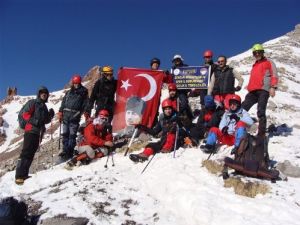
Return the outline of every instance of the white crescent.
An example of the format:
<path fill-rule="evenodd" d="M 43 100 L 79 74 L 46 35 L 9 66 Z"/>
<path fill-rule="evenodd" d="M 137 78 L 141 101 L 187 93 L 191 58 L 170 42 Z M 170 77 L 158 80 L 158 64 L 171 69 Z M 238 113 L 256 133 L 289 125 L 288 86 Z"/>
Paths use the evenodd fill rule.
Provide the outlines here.
<path fill-rule="evenodd" d="M 148 93 L 144 97 L 140 98 L 145 101 L 145 102 L 151 100 L 155 94 L 157 90 L 157 87 L 156 82 L 154 78 L 148 74 L 139 74 L 135 76 L 138 77 L 143 77 L 147 79 L 150 85 L 150 89 Z"/>

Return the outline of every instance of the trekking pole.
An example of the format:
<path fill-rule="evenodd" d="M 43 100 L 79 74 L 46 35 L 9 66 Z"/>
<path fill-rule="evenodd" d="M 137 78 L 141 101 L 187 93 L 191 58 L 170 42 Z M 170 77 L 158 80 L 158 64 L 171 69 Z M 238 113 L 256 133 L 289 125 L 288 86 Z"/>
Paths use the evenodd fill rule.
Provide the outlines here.
<path fill-rule="evenodd" d="M 53 154 L 53 146 L 51 146 L 51 157 L 52 155 L 51 160 L 51 169 L 53 169 L 54 160 L 53 157 L 54 157 Z M 51 122 L 50 127 L 51 131 L 50 133 L 51 137 L 51 141 L 53 144 L 53 128 L 52 119 Z"/>
<path fill-rule="evenodd" d="M 176 150 L 177 146 L 177 142 L 179 130 L 179 128 L 178 123 L 176 126 L 176 130 L 175 141 L 174 145 L 173 158 L 175 158 Z"/>
<path fill-rule="evenodd" d="M 150 163 L 153 159 L 156 154 L 157 153 L 153 154 L 152 158 L 150 159 L 142 171 L 141 174 L 143 174 L 143 173 L 146 169 Z"/>
<path fill-rule="evenodd" d="M 60 126 L 59 124 L 59 132 L 58 145 L 58 151 L 60 151 L 60 147 L 61 137 L 61 129 L 62 125 L 61 127 L 62 123 L 60 122 L 59 121 Z"/>
<path fill-rule="evenodd" d="M 39 143 L 36 153 L 37 162 L 36 165 L 35 173 L 37 173 L 39 165 L 39 152 L 41 147 L 40 147 L 42 140 L 43 136 L 42 138 L 43 134 L 43 130 L 41 130 L 40 133 L 39 139 Z"/>
<path fill-rule="evenodd" d="M 107 156 L 106 165 L 105 163 L 104 167 L 107 168 L 108 161 L 110 156 L 110 154 L 108 154 Z"/>
<path fill-rule="evenodd" d="M 114 161 L 113 152 L 111 152 L 112 164 L 113 168 L 115 166 Z"/>
<path fill-rule="evenodd" d="M 129 150 L 129 149 L 131 146 L 135 137 L 138 130 L 138 128 L 135 128 L 135 129 L 132 136 L 130 141 L 126 149 L 124 156 L 126 156 Z"/>
<path fill-rule="evenodd" d="M 177 142 L 179 129 L 178 122 L 176 125 L 176 130 L 175 141 L 174 145 L 173 158 L 175 158 L 177 145 Z M 177 107 L 177 112 L 179 112 L 179 98 L 177 98 L 177 104 L 176 109 Z"/>

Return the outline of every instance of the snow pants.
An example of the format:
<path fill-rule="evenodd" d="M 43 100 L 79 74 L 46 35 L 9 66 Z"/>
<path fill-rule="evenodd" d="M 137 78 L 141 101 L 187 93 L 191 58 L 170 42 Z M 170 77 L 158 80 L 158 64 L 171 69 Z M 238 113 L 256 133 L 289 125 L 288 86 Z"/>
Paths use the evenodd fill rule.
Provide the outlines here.
<path fill-rule="evenodd" d="M 260 134 L 264 135 L 266 131 L 267 122 L 266 115 L 266 110 L 269 97 L 269 92 L 264 90 L 257 90 L 255 91 L 249 92 L 246 96 L 244 101 L 242 103 L 242 108 L 246 110 L 247 111 L 249 111 L 252 106 L 257 103 L 257 116 L 259 120 L 258 134 Z"/>
<path fill-rule="evenodd" d="M 63 140 L 63 150 L 66 155 L 73 156 L 74 150 L 75 145 L 76 147 L 76 141 L 77 133 L 79 126 L 79 122 L 67 121 L 63 121 L 63 134 L 62 132 Z"/>
<path fill-rule="evenodd" d="M 17 179 L 20 178 L 27 178 L 29 173 L 29 169 L 34 158 L 34 156 L 39 146 L 40 139 L 40 135 L 36 134 L 30 133 L 25 132 L 24 137 L 23 147 L 21 152 L 20 157 L 17 162 L 15 178 Z"/>
<path fill-rule="evenodd" d="M 216 127 L 212 127 L 209 132 L 206 141 L 206 143 L 214 146 L 219 140 L 219 143 L 224 144 L 231 146 L 233 145 L 237 148 L 240 144 L 242 138 L 246 136 L 247 132 L 246 131 L 246 125 L 244 122 L 240 121 L 239 121 L 236 126 L 235 134 L 233 135 L 227 134 L 223 134 L 221 130 L 220 129 Z"/>

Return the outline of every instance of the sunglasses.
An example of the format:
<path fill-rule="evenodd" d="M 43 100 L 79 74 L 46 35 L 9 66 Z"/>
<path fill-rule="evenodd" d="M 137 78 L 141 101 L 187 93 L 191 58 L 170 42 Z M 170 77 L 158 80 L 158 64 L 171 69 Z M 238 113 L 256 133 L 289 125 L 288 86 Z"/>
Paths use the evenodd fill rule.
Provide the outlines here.
<path fill-rule="evenodd" d="M 253 51 L 253 55 L 256 55 L 263 54 L 263 51 L 256 50 L 258 51 Z"/>
<path fill-rule="evenodd" d="M 213 57 L 208 56 L 204 56 L 204 58 L 211 59 Z"/>
<path fill-rule="evenodd" d="M 225 62 L 225 60 L 221 60 L 216 62 L 221 63 Z"/>

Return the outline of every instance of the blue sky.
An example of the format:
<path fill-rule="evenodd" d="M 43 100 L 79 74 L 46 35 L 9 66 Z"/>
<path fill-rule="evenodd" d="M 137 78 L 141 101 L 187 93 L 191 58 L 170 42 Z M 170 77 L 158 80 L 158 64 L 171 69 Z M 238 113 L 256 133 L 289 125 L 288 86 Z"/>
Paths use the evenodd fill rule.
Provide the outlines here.
<path fill-rule="evenodd" d="M 282 35 L 294 29 L 295 24 L 300 23 L 300 0 L 233 0 L 213 1 L 187 0 L 159 1 L 125 0 L 121 1 L 83 0 L 0 0 L 0 99 L 4 98 L 7 86 L 16 86 L 20 95 L 34 94 L 40 85 L 45 85 L 52 91 L 61 89 L 75 72 L 84 75 L 92 66 L 111 64 L 115 69 L 124 66 L 147 68 L 152 57 L 160 57 L 163 69 L 170 68 L 173 55 L 178 53 L 182 55 L 188 65 L 202 65 L 202 54 L 205 49 L 212 49 L 216 56 L 222 54 L 230 57 L 248 49 L 255 43 L 264 42 Z"/>

